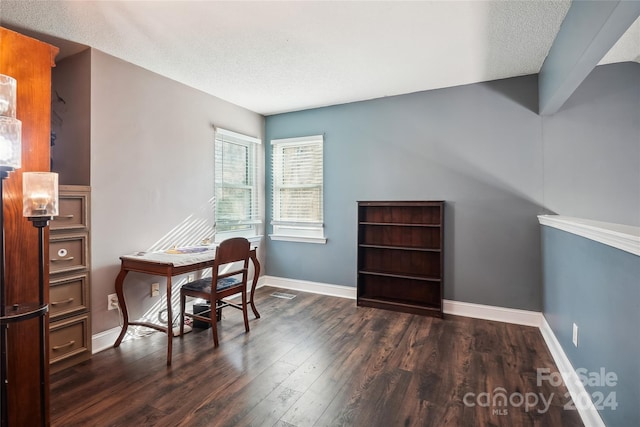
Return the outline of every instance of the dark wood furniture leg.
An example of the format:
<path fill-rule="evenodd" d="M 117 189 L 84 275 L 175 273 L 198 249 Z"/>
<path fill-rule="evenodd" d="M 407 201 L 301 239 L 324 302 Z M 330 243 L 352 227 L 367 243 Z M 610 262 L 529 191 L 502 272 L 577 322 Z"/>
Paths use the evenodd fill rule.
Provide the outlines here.
<path fill-rule="evenodd" d="M 115 286 L 118 302 L 122 311 L 123 321 L 122 329 L 113 346 L 118 347 L 125 336 L 129 326 L 135 325 L 148 327 L 166 333 L 168 341 L 167 350 L 167 366 L 171 366 L 173 329 L 172 324 L 171 287 L 171 278 L 173 273 L 170 268 L 166 273 L 167 281 L 167 327 L 157 325 L 147 322 L 130 322 L 129 319 L 123 289 L 124 280 L 129 271 L 123 264 L 116 279 Z"/>
<path fill-rule="evenodd" d="M 115 288 L 119 304 L 121 308 L 123 317 L 123 324 L 122 329 L 117 339 L 114 344 L 114 347 L 118 347 L 121 343 L 123 339 L 126 334 L 129 324 L 128 314 L 124 297 L 123 287 L 124 280 L 129 271 L 122 266 L 120 271 L 116 279 Z"/>
<path fill-rule="evenodd" d="M 252 282 L 251 290 L 249 298 L 249 302 L 252 310 L 256 318 L 260 318 L 260 315 L 255 305 L 254 300 L 254 295 L 261 269 L 260 264 L 257 258 L 257 252 L 255 249 L 250 252 L 250 258 L 254 265 L 254 276 Z"/>
<path fill-rule="evenodd" d="M 166 330 L 168 342 L 167 351 L 167 366 L 171 366 L 172 356 L 173 330 L 173 318 L 172 314 L 171 293 L 171 288 L 172 284 L 171 281 L 172 273 L 170 270 L 167 275 L 167 326 Z"/>

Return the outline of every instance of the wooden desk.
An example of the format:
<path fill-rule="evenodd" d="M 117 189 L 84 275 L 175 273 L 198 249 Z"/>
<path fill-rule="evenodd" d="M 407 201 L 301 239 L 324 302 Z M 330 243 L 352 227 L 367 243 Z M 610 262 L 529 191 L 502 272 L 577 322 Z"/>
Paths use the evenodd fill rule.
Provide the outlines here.
<path fill-rule="evenodd" d="M 119 347 L 130 325 L 145 326 L 166 333 L 168 342 L 167 351 L 167 366 L 171 365 L 173 329 L 172 324 L 173 320 L 171 300 L 172 286 L 171 281 L 174 276 L 212 267 L 214 263 L 215 248 L 208 251 L 196 254 L 167 254 L 163 252 L 142 253 L 141 255 L 128 255 L 120 257 L 121 263 L 121 268 L 115 282 L 115 289 L 122 312 L 123 318 L 123 326 L 120 334 L 115 342 L 113 347 Z M 167 277 L 167 286 L 166 297 L 167 305 L 167 326 L 146 322 L 133 322 L 129 321 L 127 308 L 123 288 L 125 278 L 130 271 Z M 255 269 L 248 302 L 256 318 L 260 317 L 254 303 L 254 294 L 260 271 L 260 266 L 257 257 L 255 248 L 249 253 Z"/>

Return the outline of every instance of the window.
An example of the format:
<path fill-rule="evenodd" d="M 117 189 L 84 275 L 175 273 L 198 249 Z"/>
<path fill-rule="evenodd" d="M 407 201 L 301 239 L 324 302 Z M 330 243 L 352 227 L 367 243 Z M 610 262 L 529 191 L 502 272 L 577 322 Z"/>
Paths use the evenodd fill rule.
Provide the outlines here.
<path fill-rule="evenodd" d="M 273 230 L 272 239 L 315 243 L 326 243 L 323 226 L 323 135 L 306 137 L 272 140 L 273 206 Z"/>
<path fill-rule="evenodd" d="M 216 240 L 219 241 L 229 237 L 240 236 L 249 237 L 257 235 L 256 225 L 261 224 L 259 210 L 257 180 L 257 153 L 260 140 L 255 138 L 222 129 L 216 129 L 215 136 L 215 171 L 214 175 L 216 228 Z"/>

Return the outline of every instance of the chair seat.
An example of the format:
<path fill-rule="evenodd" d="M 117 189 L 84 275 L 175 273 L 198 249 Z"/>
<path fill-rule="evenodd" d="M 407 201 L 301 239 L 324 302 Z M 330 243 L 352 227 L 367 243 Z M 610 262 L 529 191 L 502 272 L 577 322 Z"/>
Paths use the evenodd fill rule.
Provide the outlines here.
<path fill-rule="evenodd" d="M 199 292 L 211 292 L 212 277 L 207 277 L 186 284 L 181 287 L 185 290 L 189 290 Z M 241 280 L 231 277 L 226 277 L 218 280 L 217 285 L 217 290 L 220 291 L 241 283 Z"/>

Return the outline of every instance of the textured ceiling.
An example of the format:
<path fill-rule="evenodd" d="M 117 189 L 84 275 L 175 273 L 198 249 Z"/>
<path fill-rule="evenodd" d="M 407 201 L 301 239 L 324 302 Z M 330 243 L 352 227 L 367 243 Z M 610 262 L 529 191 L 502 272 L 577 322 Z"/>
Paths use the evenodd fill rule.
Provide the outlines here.
<path fill-rule="evenodd" d="M 388 1 L 366 2 L 349 1 L 229 2 L 207 1 L 25 1 L 0 0 L 0 23 L 10 28 L 35 32 L 41 36 L 53 36 L 92 47 L 236 104 L 265 115 L 535 73 L 539 72 L 571 1 Z M 637 21 L 602 62 L 640 61 L 640 25 Z M 62 54 L 73 52 L 73 45 L 62 44 Z"/>

